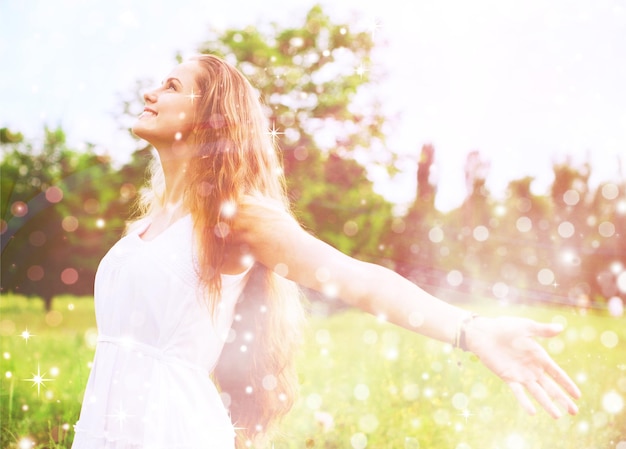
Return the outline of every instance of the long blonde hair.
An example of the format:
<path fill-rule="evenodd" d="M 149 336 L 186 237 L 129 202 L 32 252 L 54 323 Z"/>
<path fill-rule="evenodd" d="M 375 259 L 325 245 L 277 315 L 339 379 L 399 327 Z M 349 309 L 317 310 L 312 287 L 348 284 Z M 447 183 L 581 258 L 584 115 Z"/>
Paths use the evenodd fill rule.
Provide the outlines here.
<path fill-rule="evenodd" d="M 208 306 L 214 311 L 221 293 L 221 271 L 227 246 L 233 239 L 229 232 L 233 217 L 226 205 L 239 205 L 244 195 L 256 194 L 278 201 L 289 211 L 282 165 L 269 132 L 269 124 L 257 92 L 237 69 L 216 56 L 203 55 L 192 58 L 202 67 L 196 81 L 200 97 L 196 99 L 194 131 L 197 146 L 196 156 L 188 168 L 184 204 L 193 217 L 195 233 L 199 242 L 198 271 L 201 282 L 206 288 Z M 214 374 L 229 408 L 232 420 L 238 431 L 237 447 L 242 448 L 265 443 L 272 435 L 273 425 L 292 408 L 298 385 L 294 362 L 304 313 L 299 290 L 296 285 L 257 263 L 249 273 L 246 286 L 238 302 L 233 327 L 235 339 L 226 343 Z M 141 195 L 140 208 L 143 216 L 151 215 L 163 207 L 164 181 L 162 168 L 156 158 L 151 167 L 150 188 Z"/>

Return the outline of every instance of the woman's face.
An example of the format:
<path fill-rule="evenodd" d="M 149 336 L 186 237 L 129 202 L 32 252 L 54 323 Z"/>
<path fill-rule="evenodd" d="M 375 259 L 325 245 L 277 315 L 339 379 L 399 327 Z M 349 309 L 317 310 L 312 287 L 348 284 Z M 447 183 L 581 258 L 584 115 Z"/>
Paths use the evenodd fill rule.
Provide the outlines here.
<path fill-rule="evenodd" d="M 198 90 L 195 80 L 200 68 L 196 61 L 188 61 L 177 66 L 173 69 L 159 88 L 144 94 L 145 108 L 132 129 L 133 133 L 139 137 L 148 141 L 156 147 L 171 146 L 176 142 L 185 142 L 189 136 L 193 126 L 195 108 L 198 100 L 202 93 Z"/>

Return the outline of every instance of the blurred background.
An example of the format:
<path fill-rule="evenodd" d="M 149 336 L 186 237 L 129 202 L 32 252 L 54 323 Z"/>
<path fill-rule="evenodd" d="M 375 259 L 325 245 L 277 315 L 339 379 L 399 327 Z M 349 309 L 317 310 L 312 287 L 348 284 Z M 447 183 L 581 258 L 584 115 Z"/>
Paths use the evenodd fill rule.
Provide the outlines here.
<path fill-rule="evenodd" d="M 490 313 L 509 312 L 572 324 L 572 331 L 550 350 L 566 364 L 573 363 L 583 384 L 598 369 L 604 380 L 591 395 L 587 416 L 560 425 L 555 442 L 567 433 L 577 435 L 571 446 L 552 446 L 541 425 L 526 435 L 524 418 L 506 416 L 507 435 L 457 437 L 472 428 L 472 420 L 458 418 L 470 401 L 424 385 L 438 373 L 444 385 L 459 381 L 440 376 L 453 357 L 448 349 L 420 342 L 423 352 L 414 352 L 413 336 L 395 333 L 384 323 L 355 316 L 338 301 L 311 293 L 312 331 L 303 370 L 304 399 L 290 424 L 297 432 L 283 447 L 421 447 L 479 448 L 574 447 L 626 447 L 624 400 L 626 393 L 626 358 L 623 310 L 626 297 L 626 102 L 626 6 L 618 1 L 530 2 L 456 1 L 403 3 L 398 1 L 281 2 L 137 1 L 61 1 L 1 2 L 0 56 L 4 63 L 0 76 L 1 214 L 2 262 L 0 335 L 3 339 L 3 447 L 67 447 L 93 350 L 94 325 L 91 298 L 94 274 L 101 257 L 120 236 L 142 183 L 152 149 L 127 131 L 143 108 L 142 93 L 158 85 L 177 62 L 199 52 L 220 54 L 241 69 L 262 95 L 284 163 L 294 210 L 304 225 L 319 237 L 355 257 L 388 266 L 443 299 Z M 350 357 L 340 351 L 332 365 L 351 393 L 335 403 L 343 412 L 323 411 L 321 389 L 333 397 L 344 388 L 307 381 L 328 362 L 331 343 L 340 338 L 365 347 L 379 344 L 383 359 L 396 363 L 369 380 L 396 379 L 383 389 L 388 399 L 401 391 L 405 407 L 385 417 L 352 409 L 366 402 L 353 384 L 359 373 L 345 373 L 335 365 Z M 445 401 L 457 397 L 447 415 L 419 408 L 409 420 L 405 408 L 433 398 Z M 392 351 L 420 367 L 420 375 L 408 383 Z M 59 366 L 71 353 L 80 355 L 80 366 Z M 365 423 L 338 420 L 341 413 L 366 418 Z M 494 425 L 492 414 L 477 411 L 483 424 Z M 482 380 L 468 386 L 479 401 Z M 440 358 L 424 362 L 424 351 Z"/>

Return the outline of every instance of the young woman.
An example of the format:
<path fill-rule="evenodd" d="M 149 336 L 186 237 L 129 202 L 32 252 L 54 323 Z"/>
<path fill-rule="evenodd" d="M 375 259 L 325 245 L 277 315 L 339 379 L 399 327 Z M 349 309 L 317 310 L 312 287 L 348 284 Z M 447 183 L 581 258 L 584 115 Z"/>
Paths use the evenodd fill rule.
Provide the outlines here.
<path fill-rule="evenodd" d="M 145 108 L 132 131 L 152 144 L 159 154 L 153 168 L 150 191 L 143 196 L 141 216 L 102 260 L 96 277 L 95 300 L 99 340 L 74 440 L 73 449 L 180 449 L 264 447 L 271 435 L 272 425 L 291 408 L 297 381 L 292 361 L 303 314 L 297 284 L 326 293 L 405 328 L 473 352 L 491 370 L 509 384 L 516 398 L 529 413 L 536 413 L 528 393 L 555 418 L 562 414 L 557 404 L 573 415 L 578 411 L 572 399 L 580 397 L 579 389 L 533 338 L 559 334 L 560 327 L 513 317 L 483 318 L 436 299 L 393 271 L 348 257 L 304 231 L 290 213 L 281 168 L 258 95 L 239 71 L 215 56 L 202 55 L 176 66 L 160 88 L 145 94 Z"/>

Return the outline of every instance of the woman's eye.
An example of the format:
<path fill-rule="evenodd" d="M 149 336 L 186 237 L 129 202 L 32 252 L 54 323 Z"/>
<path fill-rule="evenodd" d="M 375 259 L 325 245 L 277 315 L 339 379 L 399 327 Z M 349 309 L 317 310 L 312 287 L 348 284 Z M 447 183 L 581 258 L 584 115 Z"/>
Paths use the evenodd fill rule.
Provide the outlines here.
<path fill-rule="evenodd" d="M 167 89 L 170 90 L 176 90 L 176 88 L 174 84 L 175 83 L 170 82 L 169 84 L 168 82 Z"/>

